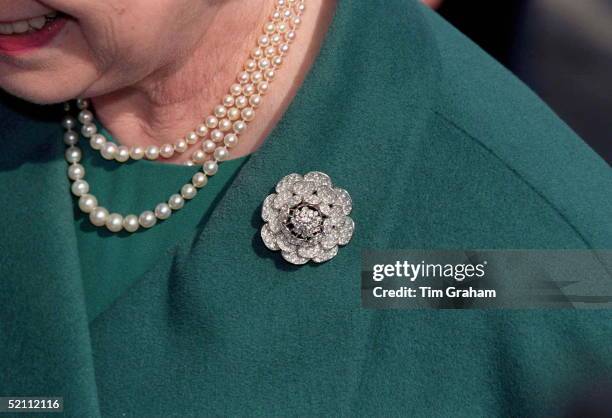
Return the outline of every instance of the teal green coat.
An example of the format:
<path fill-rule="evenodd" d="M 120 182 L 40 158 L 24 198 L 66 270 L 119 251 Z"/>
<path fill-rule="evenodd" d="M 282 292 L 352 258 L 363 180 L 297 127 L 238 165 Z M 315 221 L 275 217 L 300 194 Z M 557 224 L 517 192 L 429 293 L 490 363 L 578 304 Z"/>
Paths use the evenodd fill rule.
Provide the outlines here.
<path fill-rule="evenodd" d="M 612 313 L 605 311 L 469 311 L 363 310 L 360 305 L 360 253 L 365 249 L 480 248 L 612 248 L 612 174 L 609 167 L 520 82 L 432 12 L 412 1 L 342 0 L 320 55 L 284 118 L 256 153 L 248 160 L 198 228 L 195 240 L 180 240 L 102 313 L 88 322 L 74 228 L 74 216 L 56 114 L 35 117 L 28 105 L 9 103 L 0 110 L 2 153 L 0 160 L 0 396 L 64 396 L 66 415 L 87 417 L 108 416 L 296 415 L 535 416 L 559 414 L 578 390 L 612 374 Z M 259 237 L 261 203 L 280 178 L 291 172 L 304 173 L 311 170 L 323 171 L 353 196 L 354 239 L 334 259 L 321 265 L 291 266 L 264 247 Z"/>

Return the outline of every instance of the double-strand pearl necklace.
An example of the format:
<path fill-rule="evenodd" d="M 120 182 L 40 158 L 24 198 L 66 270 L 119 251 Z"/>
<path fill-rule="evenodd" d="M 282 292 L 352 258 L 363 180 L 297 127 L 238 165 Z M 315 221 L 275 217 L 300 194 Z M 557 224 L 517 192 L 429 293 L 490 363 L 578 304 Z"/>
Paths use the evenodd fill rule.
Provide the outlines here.
<path fill-rule="evenodd" d="M 301 16 L 305 9 L 305 0 L 276 0 L 274 11 L 264 26 L 263 31 L 237 79 L 219 105 L 215 106 L 213 112 L 191 132 L 173 144 L 167 143 L 159 147 L 154 145 L 125 147 L 117 145 L 98 132 L 93 113 L 89 109 L 89 102 L 85 99 L 77 99 L 78 119 L 70 114 L 71 107 L 69 103 L 64 104 L 67 115 L 61 123 L 66 130 L 63 139 L 67 146 L 65 157 L 68 164 L 68 177 L 72 182 L 71 191 L 77 197 L 80 210 L 88 215 L 92 224 L 116 233 L 121 231 L 134 232 L 141 228 L 151 228 L 159 221 L 168 219 L 174 211 L 181 210 L 187 201 L 195 197 L 199 189 L 206 185 L 209 177 L 217 174 L 219 163 L 229 158 L 230 149 L 236 146 L 240 136 L 255 116 L 255 109 L 261 105 L 262 100 L 289 50 L 289 45 L 295 40 L 297 27 L 301 24 Z M 90 186 L 85 180 L 85 169 L 81 163 L 82 151 L 78 145 L 81 135 L 89 140 L 91 148 L 100 152 L 103 158 L 121 163 L 130 160 L 169 158 L 178 153 L 187 152 L 192 145 L 200 144 L 193 152 L 187 165 L 199 165 L 202 169 L 194 174 L 190 182 L 182 186 L 179 193 L 172 194 L 166 202 L 159 203 L 153 210 L 146 210 L 139 215 L 112 213 L 104 207 L 99 205 L 96 197 L 90 193 Z M 77 127 L 80 122 L 80 133 Z"/>

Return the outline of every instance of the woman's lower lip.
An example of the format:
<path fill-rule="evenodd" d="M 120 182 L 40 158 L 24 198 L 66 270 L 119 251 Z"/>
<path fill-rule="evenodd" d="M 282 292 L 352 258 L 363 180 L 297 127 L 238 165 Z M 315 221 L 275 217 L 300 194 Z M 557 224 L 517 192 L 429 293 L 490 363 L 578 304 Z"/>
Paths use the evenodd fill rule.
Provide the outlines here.
<path fill-rule="evenodd" d="M 66 17 L 58 17 L 41 29 L 37 31 L 20 34 L 4 35 L 0 35 L 0 53 L 12 55 L 22 53 L 42 47 L 52 41 L 60 32 L 67 22 Z"/>

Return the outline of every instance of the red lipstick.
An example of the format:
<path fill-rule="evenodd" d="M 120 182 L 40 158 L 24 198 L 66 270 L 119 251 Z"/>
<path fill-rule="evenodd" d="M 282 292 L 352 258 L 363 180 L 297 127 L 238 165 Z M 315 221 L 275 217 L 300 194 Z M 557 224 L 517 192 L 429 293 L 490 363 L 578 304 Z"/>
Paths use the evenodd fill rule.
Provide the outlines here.
<path fill-rule="evenodd" d="M 18 34 L 4 35 L 0 35 L 0 53 L 9 55 L 13 55 L 30 51 L 41 47 L 52 41 L 61 31 L 67 22 L 67 18 L 61 16 L 48 23 L 39 30 L 35 31 Z"/>

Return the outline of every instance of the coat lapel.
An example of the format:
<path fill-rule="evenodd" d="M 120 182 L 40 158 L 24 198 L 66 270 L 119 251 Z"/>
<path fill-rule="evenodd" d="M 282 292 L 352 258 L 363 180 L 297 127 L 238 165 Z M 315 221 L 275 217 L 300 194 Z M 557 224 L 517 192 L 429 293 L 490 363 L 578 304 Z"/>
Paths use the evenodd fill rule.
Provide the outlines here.
<path fill-rule="evenodd" d="M 98 416 L 97 396 L 88 324 L 84 303 L 79 257 L 74 229 L 73 210 L 63 153 L 64 147 L 61 141 L 61 131 L 46 124 L 22 124 L 22 120 L 14 114 L 5 119 L 12 123 L 8 129 L 3 129 L 2 143 L 6 152 L 0 163 L 0 204 L 3 208 L 0 223 L 3 238 L 0 242 L 0 342 L 0 393 L 22 396 L 62 396 L 71 410 L 83 416 Z M 48 393 L 50 387 L 54 388 L 54 393 Z"/>

